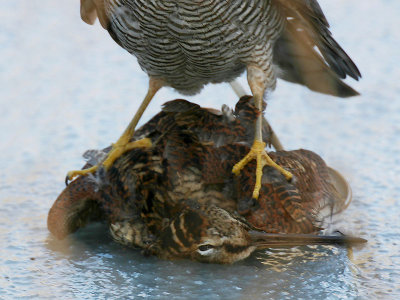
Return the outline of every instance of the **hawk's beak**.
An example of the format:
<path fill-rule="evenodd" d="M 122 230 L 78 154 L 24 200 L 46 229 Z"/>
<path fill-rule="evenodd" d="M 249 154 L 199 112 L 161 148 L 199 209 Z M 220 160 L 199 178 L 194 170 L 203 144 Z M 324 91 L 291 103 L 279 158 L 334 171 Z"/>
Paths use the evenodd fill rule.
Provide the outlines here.
<path fill-rule="evenodd" d="M 262 232 L 254 231 L 248 231 L 252 241 L 251 244 L 258 249 L 280 247 L 291 247 L 303 245 L 342 245 L 351 246 L 365 243 L 368 241 L 362 238 L 343 235 L 327 235 L 301 234 L 274 234 Z"/>

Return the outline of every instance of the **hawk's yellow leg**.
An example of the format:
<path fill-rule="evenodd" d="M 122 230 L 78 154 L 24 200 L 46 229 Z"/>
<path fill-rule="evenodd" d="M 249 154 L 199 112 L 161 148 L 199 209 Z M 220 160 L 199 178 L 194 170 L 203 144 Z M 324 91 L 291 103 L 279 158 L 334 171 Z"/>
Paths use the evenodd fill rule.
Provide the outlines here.
<path fill-rule="evenodd" d="M 117 144 L 112 145 L 112 148 L 108 154 L 106 158 L 102 163 L 105 168 L 109 168 L 114 162 L 114 161 L 124 153 L 135 148 L 140 148 L 151 147 L 153 142 L 148 138 L 143 138 L 143 139 L 131 142 L 125 145 L 116 143 Z M 78 176 L 86 175 L 90 173 L 94 173 L 98 168 L 98 164 L 88 169 L 80 170 L 69 171 L 67 175 L 68 180 L 72 180 L 74 178 Z"/>
<path fill-rule="evenodd" d="M 151 140 L 147 138 L 142 139 L 137 141 L 130 142 L 131 139 L 135 131 L 135 129 L 143 113 L 152 99 L 156 93 L 163 85 L 163 81 L 159 79 L 150 78 L 149 87 L 148 91 L 138 110 L 130 123 L 116 143 L 112 145 L 112 149 L 108 154 L 106 158 L 102 163 L 102 164 L 106 169 L 110 167 L 118 157 L 119 157 L 124 153 L 135 148 L 144 147 L 151 147 Z M 98 168 L 98 165 L 82 170 L 76 170 L 68 172 L 67 176 L 67 180 L 71 180 L 77 176 L 84 175 L 95 172 Z"/>
<path fill-rule="evenodd" d="M 256 174 L 256 181 L 252 196 L 256 199 L 258 198 L 261 187 L 261 181 L 263 173 L 263 167 L 267 165 L 272 166 L 283 174 L 288 181 L 292 178 L 292 174 L 277 164 L 270 158 L 265 150 L 265 144 L 262 139 L 262 118 L 263 120 L 262 109 L 263 97 L 266 85 L 266 77 L 263 71 L 259 68 L 255 66 L 247 66 L 247 74 L 248 80 L 255 102 L 257 108 L 261 114 L 257 117 L 255 129 L 255 139 L 249 153 L 233 167 L 232 172 L 237 175 L 238 175 L 245 165 L 254 159 L 257 161 Z"/>

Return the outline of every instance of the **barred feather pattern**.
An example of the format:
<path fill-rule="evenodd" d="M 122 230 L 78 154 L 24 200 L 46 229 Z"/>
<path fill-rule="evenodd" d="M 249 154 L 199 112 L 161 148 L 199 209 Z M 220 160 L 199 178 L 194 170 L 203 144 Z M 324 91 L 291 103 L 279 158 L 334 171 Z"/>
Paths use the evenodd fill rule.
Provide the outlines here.
<path fill-rule="evenodd" d="M 284 27 L 284 19 L 270 0 L 110 0 L 104 1 L 106 14 L 109 20 L 108 30 L 115 41 L 130 53 L 136 56 L 141 67 L 149 76 L 163 79 L 165 84 L 174 88 L 183 94 L 196 94 L 205 84 L 231 81 L 242 73 L 247 65 L 255 65 L 263 70 L 267 77 L 267 88 L 272 89 L 276 86 L 277 73 L 273 64 L 273 50 L 275 41 L 279 38 Z"/>

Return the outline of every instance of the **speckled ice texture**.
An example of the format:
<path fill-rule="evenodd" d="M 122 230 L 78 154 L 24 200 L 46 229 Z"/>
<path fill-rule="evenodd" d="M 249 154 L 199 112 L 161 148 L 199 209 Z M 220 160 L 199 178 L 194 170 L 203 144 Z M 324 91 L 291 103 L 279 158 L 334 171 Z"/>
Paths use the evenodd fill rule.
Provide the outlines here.
<path fill-rule="evenodd" d="M 346 231 L 365 237 L 370 241 L 365 247 L 350 252 L 344 248 L 326 247 L 303 247 L 262 252 L 245 261 L 232 265 L 213 265 L 184 261 L 175 262 L 143 257 L 138 251 L 122 247 L 111 240 L 104 224 L 95 224 L 59 242 L 46 229 L 47 211 L 64 187 L 66 171 L 83 166 L 81 155 L 86 149 L 106 147 L 118 138 L 137 108 L 147 89 L 147 76 L 139 68 L 134 58 L 118 47 L 99 25 L 88 26 L 79 19 L 79 1 L 29 0 L 2 1 L 0 12 L 0 293 L 0 299 L 46 298 L 56 299 L 270 299 L 400 299 L 400 64 L 400 2 L 396 0 L 320 0 L 321 5 L 330 21 L 333 34 L 358 65 L 363 75 L 361 82 L 348 82 L 363 94 L 359 97 L 343 100 L 311 92 L 301 87 L 279 81 L 277 90 L 269 96 L 266 115 L 287 149 L 305 148 L 315 151 L 348 179 L 353 189 L 353 202 L 345 214 Z M 227 84 L 207 86 L 200 94 L 186 99 L 206 106 L 220 108 L 223 103 L 233 106 L 238 100 Z M 142 123 L 158 112 L 162 103 L 182 96 L 169 89 L 163 89 L 156 97 L 145 114 Z"/>

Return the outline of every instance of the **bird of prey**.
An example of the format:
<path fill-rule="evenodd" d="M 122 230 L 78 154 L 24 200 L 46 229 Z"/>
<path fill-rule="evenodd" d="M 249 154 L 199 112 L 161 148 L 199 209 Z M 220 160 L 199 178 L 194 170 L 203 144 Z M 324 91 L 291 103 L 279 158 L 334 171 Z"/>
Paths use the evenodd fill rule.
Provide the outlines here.
<path fill-rule="evenodd" d="M 247 176 L 254 166 L 250 163 L 238 177 L 230 172 L 236 160 L 249 151 L 254 135 L 252 125 L 260 113 L 251 102 L 254 98 L 242 97 L 233 112 L 224 105 L 222 112 L 203 108 L 184 100 L 175 100 L 165 104 L 163 110 L 135 133 L 132 140 L 150 140 L 152 146 L 132 149 L 124 153 L 108 168 L 100 167 L 94 175 L 82 176 L 72 182 L 60 195 L 51 208 L 48 217 L 48 228 L 59 240 L 82 227 L 91 220 L 102 220 L 108 222 L 112 237 L 118 242 L 128 246 L 142 248 L 145 254 L 156 255 L 165 259 L 187 258 L 204 262 L 231 263 L 246 258 L 257 249 L 310 244 L 343 244 L 364 243 L 363 239 L 348 236 L 318 235 L 319 231 L 325 228 L 332 216 L 343 210 L 348 204 L 348 197 L 337 189 L 337 180 L 332 172 L 318 155 L 305 150 L 271 152 L 272 158 L 291 171 L 299 179 L 291 183 L 273 167 L 265 166 L 259 199 L 252 198 L 253 176 Z M 86 168 L 98 163 L 110 148 L 103 151 L 91 151 L 86 154 L 88 161 Z M 263 126 L 263 141 L 268 143 L 270 138 L 269 126 Z"/>
<path fill-rule="evenodd" d="M 332 36 L 329 30 L 329 25 L 317 1 L 313 0 L 81 0 L 81 17 L 87 24 L 93 24 L 98 18 L 101 25 L 119 45 L 137 58 L 139 64 L 149 77 L 149 86 L 147 94 L 126 130 L 114 145 L 108 156 L 102 164 L 108 168 L 116 158 L 129 149 L 148 145 L 141 142 L 128 143 L 142 114 L 157 91 L 164 86 L 169 86 L 186 95 L 198 93 L 204 85 L 211 83 L 230 82 L 246 70 L 248 82 L 257 107 L 261 113 L 264 94 L 275 88 L 277 78 L 304 85 L 315 91 L 341 97 L 353 96 L 359 94 L 341 80 L 348 75 L 357 80 L 361 75 L 356 66 Z M 234 166 L 232 171 L 237 174 L 253 159 L 257 160 L 256 179 L 253 197 L 257 199 L 261 185 L 262 169 L 265 165 L 273 166 L 285 175 L 288 180 L 292 179 L 292 174 L 274 162 L 267 154 L 261 136 L 262 112 L 255 122 L 254 141 L 248 154 Z M 69 178 L 95 171 L 98 166 L 86 171 L 72 171 L 67 174 Z"/>

